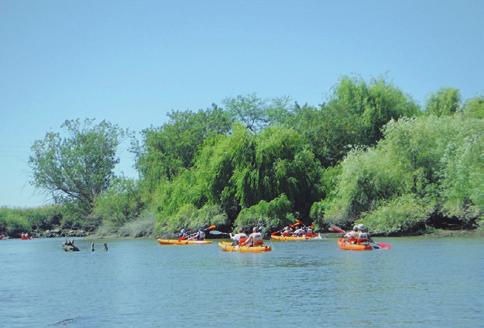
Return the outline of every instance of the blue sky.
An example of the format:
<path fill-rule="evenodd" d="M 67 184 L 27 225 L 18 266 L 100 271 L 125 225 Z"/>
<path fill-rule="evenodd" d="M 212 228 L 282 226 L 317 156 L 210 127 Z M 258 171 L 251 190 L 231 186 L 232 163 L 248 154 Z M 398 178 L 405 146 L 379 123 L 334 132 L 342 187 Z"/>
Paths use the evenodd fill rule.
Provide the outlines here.
<path fill-rule="evenodd" d="M 36 206 L 49 203 L 49 198 L 29 185 L 31 171 L 27 163 L 32 143 L 44 136 L 47 131 L 57 131 L 64 120 L 87 117 L 108 120 L 122 127 L 138 131 L 151 126 L 161 126 L 170 110 L 200 109 L 221 102 L 224 98 L 254 92 L 265 98 L 288 96 L 300 103 L 319 104 L 328 96 L 330 90 L 342 75 L 356 75 L 366 79 L 384 76 L 422 104 L 430 93 L 447 86 L 459 88 L 464 99 L 484 94 L 484 1 L 326 1 L 54 1 L 0 0 L 0 206 Z M 134 177 L 133 158 L 123 150 L 117 171 Z"/>

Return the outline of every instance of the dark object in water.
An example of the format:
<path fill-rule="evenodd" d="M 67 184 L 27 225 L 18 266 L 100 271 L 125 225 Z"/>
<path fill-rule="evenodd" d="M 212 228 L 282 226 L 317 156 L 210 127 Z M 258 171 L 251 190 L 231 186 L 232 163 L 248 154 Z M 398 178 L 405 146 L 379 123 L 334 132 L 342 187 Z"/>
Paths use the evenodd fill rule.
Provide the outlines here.
<path fill-rule="evenodd" d="M 104 243 L 104 247 L 106 252 L 108 251 L 108 248 L 107 243 Z"/>
<path fill-rule="evenodd" d="M 75 251 L 79 251 L 79 249 L 78 247 L 74 245 L 74 240 L 66 240 L 63 246 L 64 251 L 66 252 Z"/>
<path fill-rule="evenodd" d="M 73 245 L 64 245 L 63 248 L 65 252 L 75 251 L 79 251 L 79 248 L 77 246 Z"/>

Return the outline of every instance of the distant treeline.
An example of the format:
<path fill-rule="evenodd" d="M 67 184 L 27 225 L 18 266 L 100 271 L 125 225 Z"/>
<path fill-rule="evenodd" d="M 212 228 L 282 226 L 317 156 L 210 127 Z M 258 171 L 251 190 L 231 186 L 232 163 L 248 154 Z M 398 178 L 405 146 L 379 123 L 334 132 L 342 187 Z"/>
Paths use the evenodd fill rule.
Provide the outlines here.
<path fill-rule="evenodd" d="M 346 227 L 361 221 L 374 232 L 390 235 L 421 232 L 431 227 L 456 229 L 477 227 L 482 217 L 483 203 L 483 164 L 484 96 L 462 101 L 458 90 L 446 87 L 432 94 L 422 108 L 401 90 L 384 80 L 364 81 L 360 79 L 344 77 L 335 86 L 326 102 L 318 106 L 304 105 L 282 98 L 267 101 L 252 95 L 226 99 L 221 106 L 215 105 L 206 110 L 170 112 L 168 122 L 142 131 L 140 140 L 133 142 L 139 181 L 114 176 L 113 169 L 117 162 L 116 147 L 126 132 L 108 122 L 68 121 L 63 125 L 68 134 L 50 133 L 34 144 L 30 161 L 34 174 L 34 185 L 51 192 L 56 202 L 67 209 L 68 217 L 76 217 L 80 226 L 102 226 L 102 231 L 115 231 L 127 226 L 147 228 L 155 224 L 156 233 L 171 232 L 184 228 L 195 229 L 204 225 L 217 224 L 222 229 L 261 224 L 269 228 L 281 227 L 293 221 L 297 212 L 306 223 L 315 222 L 320 229 L 336 224 Z M 0 214 L 0 230 L 2 225 L 5 215 Z"/>

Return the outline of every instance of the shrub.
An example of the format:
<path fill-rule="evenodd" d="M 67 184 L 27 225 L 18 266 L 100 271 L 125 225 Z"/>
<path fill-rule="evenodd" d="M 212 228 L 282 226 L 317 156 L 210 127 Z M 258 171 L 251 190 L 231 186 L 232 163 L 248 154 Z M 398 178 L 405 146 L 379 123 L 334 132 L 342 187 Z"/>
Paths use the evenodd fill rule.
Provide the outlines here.
<path fill-rule="evenodd" d="M 96 203 L 93 215 L 100 218 L 104 223 L 115 227 L 119 227 L 130 221 L 135 220 L 141 212 L 143 205 L 137 183 L 133 179 L 119 178 L 114 181 L 114 183 L 96 199 Z"/>
<path fill-rule="evenodd" d="M 425 228 L 425 223 L 433 209 L 433 204 L 418 199 L 413 195 L 408 194 L 393 199 L 382 204 L 378 208 L 371 212 L 363 215 L 361 219 L 356 222 L 361 223 L 367 226 L 372 233 L 389 235 L 407 232 L 415 232 L 421 229 Z"/>

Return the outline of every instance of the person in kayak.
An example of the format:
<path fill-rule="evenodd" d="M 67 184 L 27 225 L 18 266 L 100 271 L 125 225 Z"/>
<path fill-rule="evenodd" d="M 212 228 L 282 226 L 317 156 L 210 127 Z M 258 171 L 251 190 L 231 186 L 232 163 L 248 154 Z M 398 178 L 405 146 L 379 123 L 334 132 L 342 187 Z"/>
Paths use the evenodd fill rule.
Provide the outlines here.
<path fill-rule="evenodd" d="M 308 237 L 313 237 L 317 235 L 313 232 L 313 228 L 314 226 L 312 223 L 310 226 L 306 227 L 305 234 Z"/>
<path fill-rule="evenodd" d="M 257 227 L 254 227 L 252 232 L 244 243 L 240 245 L 250 246 L 248 247 L 257 246 L 263 245 L 263 241 L 262 234 L 258 231 Z"/>
<path fill-rule="evenodd" d="M 234 246 L 244 244 L 244 243 L 248 237 L 247 235 L 242 228 L 240 228 L 238 233 L 234 235 L 231 233 L 229 234 L 231 239 L 233 240 L 233 244 Z"/>
<path fill-rule="evenodd" d="M 282 236 L 292 236 L 293 234 L 293 230 L 290 226 L 286 226 L 283 231 L 282 234 Z"/>
<path fill-rule="evenodd" d="M 201 229 L 199 229 L 194 235 L 189 238 L 189 239 L 194 240 L 199 240 L 197 241 L 205 240 L 206 235 L 204 231 Z"/>
<path fill-rule="evenodd" d="M 298 228 L 294 231 L 294 235 L 299 237 L 305 235 L 306 233 L 305 229 L 303 228 L 305 227 L 300 227 Z"/>
<path fill-rule="evenodd" d="M 187 230 L 183 228 L 184 229 L 181 229 L 178 235 L 178 239 L 181 240 L 185 240 L 189 238 L 189 234 Z"/>
<path fill-rule="evenodd" d="M 344 236 L 346 242 L 353 244 L 357 243 L 358 235 L 358 227 L 356 224 L 351 231 L 347 232 Z"/>
<path fill-rule="evenodd" d="M 362 224 L 358 224 L 357 227 L 358 229 L 357 244 L 368 244 L 371 240 L 368 231 L 367 227 L 366 227 Z"/>

